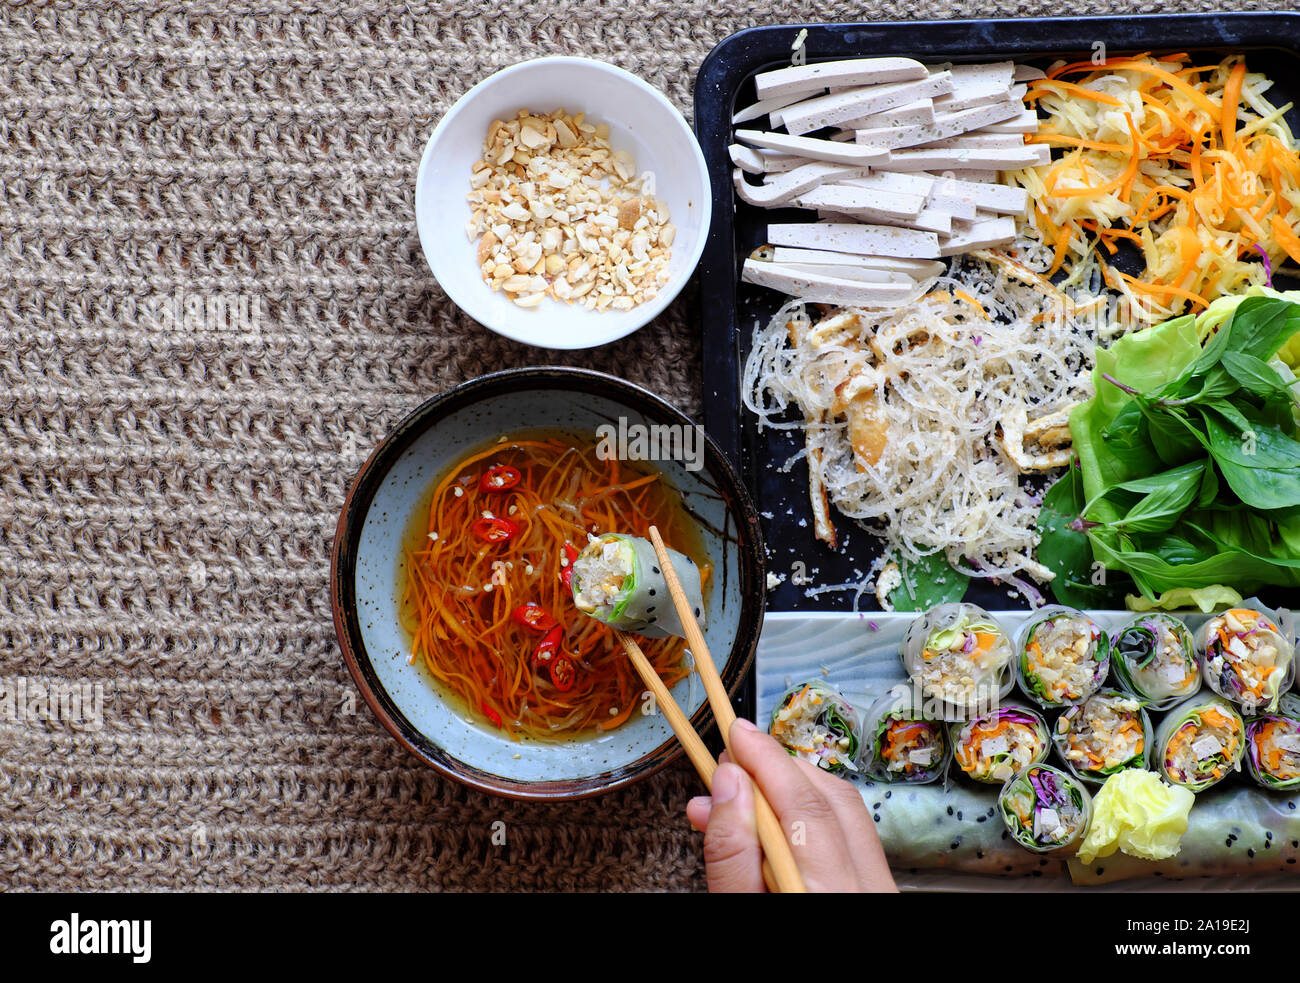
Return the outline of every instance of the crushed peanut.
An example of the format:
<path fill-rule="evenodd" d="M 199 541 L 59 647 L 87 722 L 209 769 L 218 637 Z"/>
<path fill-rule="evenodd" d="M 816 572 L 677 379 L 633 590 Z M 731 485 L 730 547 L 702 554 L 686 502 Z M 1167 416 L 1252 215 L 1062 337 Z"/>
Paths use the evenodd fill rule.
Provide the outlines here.
<path fill-rule="evenodd" d="M 482 159 L 473 164 L 468 197 L 473 213 L 465 231 L 472 242 L 477 240 L 477 261 L 484 281 L 523 308 L 536 308 L 548 297 L 596 310 L 628 310 L 653 298 L 669 279 L 668 267 L 675 233 L 666 204 L 653 196 L 654 176 L 650 171 L 638 176 L 635 160 L 627 152 L 611 150 L 608 124 L 591 124 L 580 114 L 571 117 L 562 110 L 543 116 L 522 109 L 514 119 L 494 121 L 489 128 Z"/>

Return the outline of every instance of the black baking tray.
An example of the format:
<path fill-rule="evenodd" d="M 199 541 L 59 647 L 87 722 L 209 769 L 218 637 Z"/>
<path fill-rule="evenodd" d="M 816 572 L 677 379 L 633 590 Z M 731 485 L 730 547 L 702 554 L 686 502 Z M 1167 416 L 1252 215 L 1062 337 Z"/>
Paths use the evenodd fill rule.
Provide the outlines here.
<path fill-rule="evenodd" d="M 728 153 L 734 110 L 754 102 L 753 75 L 790 64 L 793 43 L 801 30 L 807 30 L 804 46 L 809 62 L 860 56 L 907 56 L 930 62 L 969 62 L 1011 59 L 1042 67 L 1059 58 L 1086 60 L 1103 44 L 1107 55 L 1187 51 L 1220 57 L 1233 52 L 1248 52 L 1250 70 L 1266 73 L 1276 84 L 1268 96 L 1276 106 L 1300 99 L 1300 13 L 1268 12 L 1066 18 L 1034 18 L 893 22 L 762 27 L 741 31 L 721 41 L 702 63 L 695 86 L 695 128 L 710 174 L 713 192 L 711 229 L 699 270 L 701 287 L 704 423 L 711 436 L 738 465 L 761 512 L 771 571 L 787 577 L 767 593 L 769 610 L 854 610 L 853 591 L 806 596 L 808 586 L 861 581 L 880 551 L 880 541 L 848 519 L 834 515 L 842 544 L 835 550 L 814 539 L 805 463 L 799 461 L 787 472 L 779 467 L 802 448 L 802 431 L 759 430 L 754 415 L 742 407 L 740 377 L 756 323 L 765 324 L 785 298 L 775 292 L 738 281 L 743 258 L 764 242 L 765 225 L 780 213 L 754 208 L 734 199 Z M 1025 600 L 1004 586 L 973 580 L 965 598 L 990 609 L 1027 608 Z M 813 584 L 795 585 L 790 574 L 801 563 Z M 857 601 L 857 610 L 879 609 L 873 594 L 865 593 Z M 1296 109 L 1286 117 L 1296 129 Z"/>

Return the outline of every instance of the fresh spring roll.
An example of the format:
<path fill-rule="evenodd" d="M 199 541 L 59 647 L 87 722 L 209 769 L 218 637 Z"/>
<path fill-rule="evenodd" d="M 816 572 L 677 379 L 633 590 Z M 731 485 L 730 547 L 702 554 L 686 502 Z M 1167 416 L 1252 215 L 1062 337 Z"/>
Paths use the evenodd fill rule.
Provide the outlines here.
<path fill-rule="evenodd" d="M 571 587 L 575 604 L 580 611 L 612 627 L 654 638 L 685 635 L 652 544 L 646 539 L 618 534 L 605 534 L 589 542 L 574 560 Z M 668 553 L 694 615 L 703 627 L 705 619 L 700 571 L 692 560 L 671 548 Z"/>
<path fill-rule="evenodd" d="M 1022 630 L 1016 669 L 1022 690 L 1031 699 L 1045 708 L 1057 708 L 1082 702 L 1099 689 L 1108 675 L 1110 658 L 1109 640 L 1104 630 L 1083 612 L 1058 605 L 1052 605 L 1042 609 Z"/>
<path fill-rule="evenodd" d="M 973 718 L 969 721 L 953 723 L 950 730 L 954 761 L 959 769 L 974 781 L 1001 785 L 1030 764 L 1044 762 L 1051 748 L 1048 727 L 1043 717 L 1035 710 L 1015 704 L 1007 704 Z"/>
<path fill-rule="evenodd" d="M 1273 790 L 1288 790 L 1300 787 L 1300 698 L 1290 692 L 1280 696 L 1278 709 L 1248 721 L 1246 729 L 1246 762 L 1250 775 L 1263 788 Z"/>
<path fill-rule="evenodd" d="M 919 616 L 910 625 L 900 649 L 900 656 L 905 671 L 927 700 L 933 700 L 963 717 L 995 706 L 1014 686 L 1013 647 L 1004 630 L 988 612 L 972 603 L 952 603 L 940 605 Z"/>
<path fill-rule="evenodd" d="M 1066 708 L 1056 720 L 1053 738 L 1058 753 L 1070 771 L 1084 782 L 1103 784 L 1109 776 L 1127 768 L 1148 769 L 1153 739 L 1151 721 L 1138 697 L 1113 689 L 1101 689 L 1083 702 Z"/>
<path fill-rule="evenodd" d="M 862 769 L 877 779 L 893 782 L 928 783 L 942 777 L 947 765 L 950 749 L 945 722 L 926 718 L 913 700 L 909 687 L 902 685 L 894 687 L 873 702 L 866 715 Z"/>
<path fill-rule="evenodd" d="M 1201 693 L 1169 710 L 1156 732 L 1155 745 L 1157 769 L 1169 782 L 1189 788 L 1192 792 L 1201 792 L 1219 782 L 1233 771 L 1240 769 L 1245 743 L 1245 727 L 1243 719 L 1236 706 L 1220 696 Z"/>
<path fill-rule="evenodd" d="M 861 734 L 859 717 L 852 705 L 833 687 L 823 682 L 814 680 L 792 688 L 784 694 L 771 715 L 769 733 L 794 755 L 833 773 L 858 770 L 856 762 Z"/>
<path fill-rule="evenodd" d="M 1125 689 L 1144 700 L 1151 710 L 1164 710 L 1196 694 L 1201 686 L 1201 670 L 1195 642 L 1190 632 L 1180 620 L 1167 614 L 1155 612 L 1138 616 L 1123 626 L 1114 639 L 1112 661 L 1117 679 Z"/>
<path fill-rule="evenodd" d="M 1281 693 L 1290 686 L 1293 670 L 1293 645 L 1281 632 L 1277 625 L 1261 612 L 1246 608 L 1236 608 L 1221 613 L 1208 620 L 1199 632 L 1205 681 L 1215 692 L 1239 705 L 1247 715 L 1275 711 Z"/>
<path fill-rule="evenodd" d="M 1072 852 L 1082 842 L 1091 819 L 1091 795 L 1081 783 L 1066 773 L 1049 765 L 1038 763 L 1029 766 L 1004 785 L 998 798 L 999 811 L 1010 835 L 1022 846 L 1036 853 Z"/>

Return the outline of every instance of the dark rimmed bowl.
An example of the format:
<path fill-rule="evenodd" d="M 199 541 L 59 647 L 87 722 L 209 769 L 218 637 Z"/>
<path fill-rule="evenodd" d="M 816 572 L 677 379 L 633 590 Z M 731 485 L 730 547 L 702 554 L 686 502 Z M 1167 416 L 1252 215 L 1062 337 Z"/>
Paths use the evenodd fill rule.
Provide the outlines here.
<path fill-rule="evenodd" d="M 505 434 L 541 428 L 595 435 L 600 425 L 694 427 L 693 421 L 654 394 L 611 375 L 569 367 L 538 367 L 503 371 L 474 379 L 425 402 L 402 421 L 371 454 L 352 485 L 339 520 L 332 553 L 330 596 L 336 630 L 346 665 L 371 710 L 400 743 L 429 766 L 471 787 L 520 799 L 571 799 L 609 791 L 650 775 L 677 757 L 681 750 L 663 714 L 635 715 L 626 724 L 599 738 L 570 741 L 514 741 L 471 720 L 441 695 L 423 665 L 410 665 L 409 639 L 397 616 L 404 567 L 402 544 L 411 520 L 434 480 L 464 454 Z M 715 572 L 709 586 L 706 639 L 729 692 L 736 693 L 752 663 L 764 611 L 765 555 L 757 514 L 736 472 L 711 439 L 704 437 L 703 454 L 689 462 L 666 460 L 647 462 L 667 477 L 698 524 Z M 699 677 L 693 673 L 675 687 L 672 694 L 700 731 L 710 718 Z M 686 466 L 703 461 L 698 471 Z"/>

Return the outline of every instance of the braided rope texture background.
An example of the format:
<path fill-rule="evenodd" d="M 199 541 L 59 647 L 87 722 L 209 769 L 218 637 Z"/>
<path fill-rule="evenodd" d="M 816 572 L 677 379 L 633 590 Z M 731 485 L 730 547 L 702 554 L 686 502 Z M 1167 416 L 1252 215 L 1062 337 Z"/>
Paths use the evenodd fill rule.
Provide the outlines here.
<path fill-rule="evenodd" d="M 760 23 L 1079 13 L 1063 0 L 754 3 L 737 0 L 403 4 L 370 0 L 198 0 L 192 3 L 6 4 L 0 14 L 0 682 L 10 694 L 25 685 L 26 719 L 0 713 L 0 888 L 52 890 L 702 890 L 701 838 L 686 826 L 683 806 L 699 785 L 685 764 L 601 800 L 559 805 L 512 804 L 443 780 L 399 749 L 355 698 L 335 641 L 327 595 L 328 557 L 337 514 L 354 471 L 391 426 L 426 397 L 487 370 L 546 362 L 585 365 L 630 378 L 698 414 L 701 378 L 690 290 L 654 324 L 615 348 L 553 355 L 499 339 L 460 314 L 428 275 L 413 223 L 413 183 L 423 145 L 440 115 L 478 79 L 519 60 L 558 52 L 599 57 L 647 78 L 690 116 L 692 79 L 704 55 L 729 33 Z M 253 326 L 160 316 L 165 300 L 239 296 L 259 314 Z M 56 721 L 34 694 L 50 682 L 103 698 L 102 730 Z M 1204 3 L 1098 0 L 1089 14 L 1203 9 Z M 491 844 L 495 821 L 506 823 L 506 845 Z"/>

